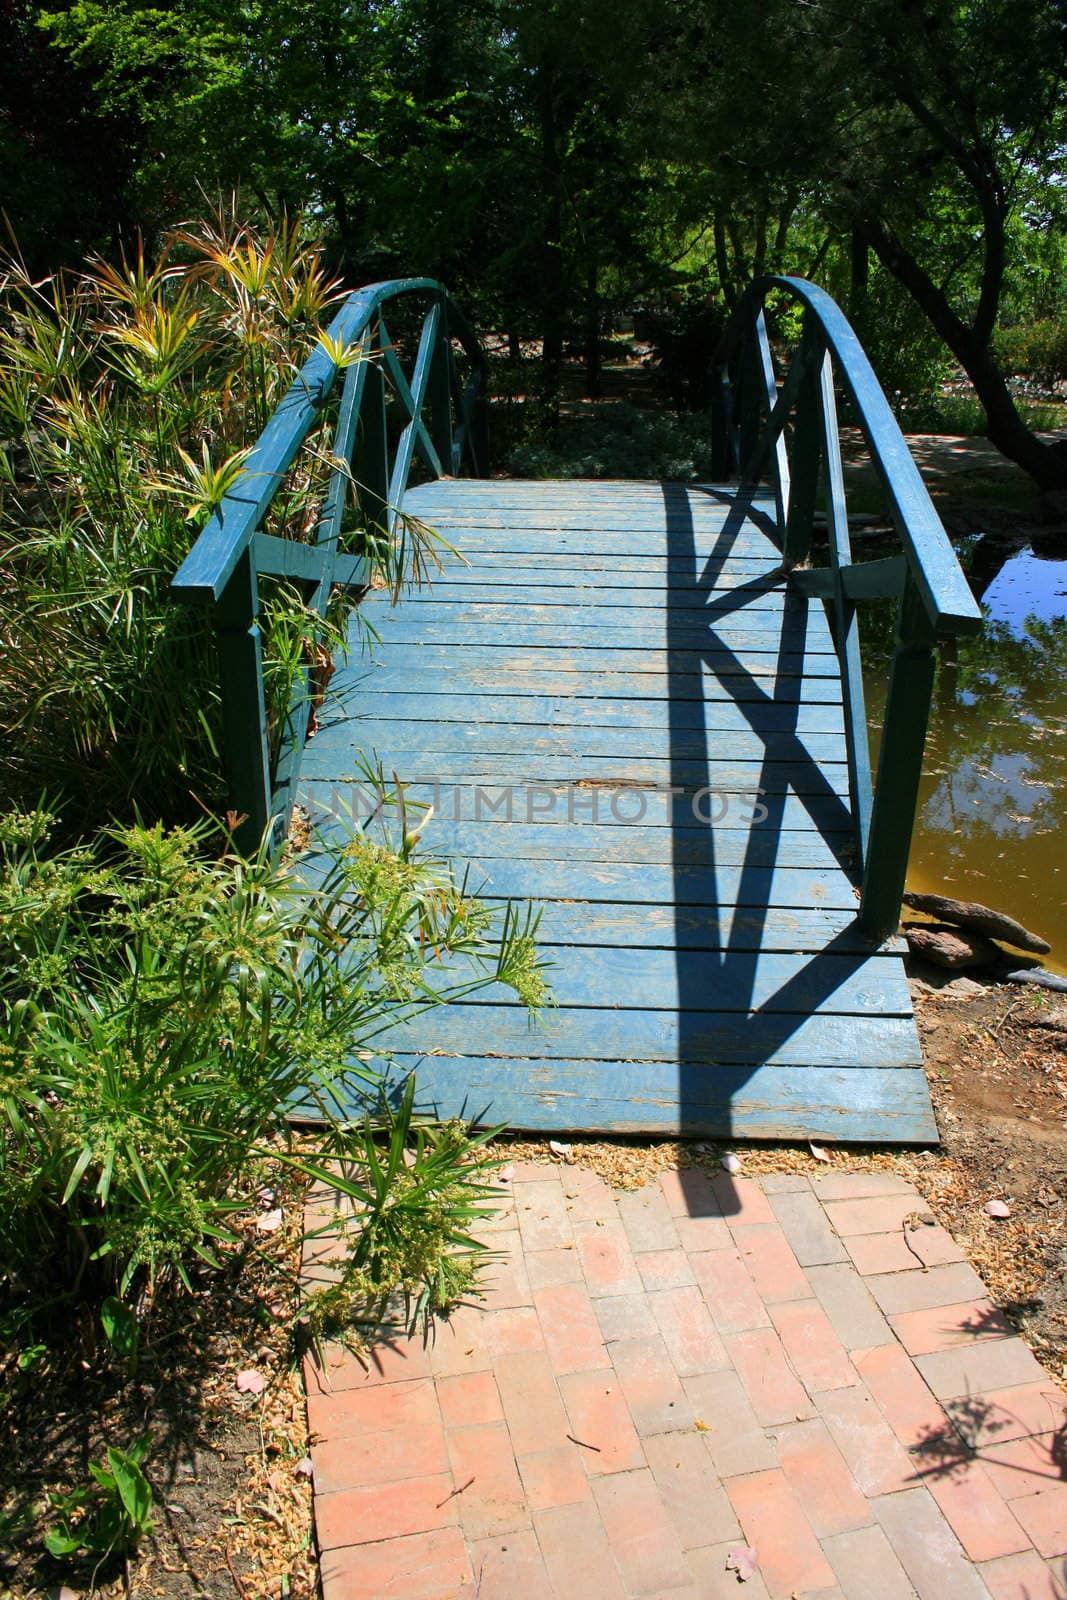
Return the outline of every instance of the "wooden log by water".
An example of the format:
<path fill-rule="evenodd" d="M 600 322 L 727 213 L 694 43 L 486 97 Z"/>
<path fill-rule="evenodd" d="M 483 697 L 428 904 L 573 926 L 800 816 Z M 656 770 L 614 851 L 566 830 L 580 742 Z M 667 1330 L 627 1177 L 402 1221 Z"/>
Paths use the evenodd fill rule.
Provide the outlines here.
<path fill-rule="evenodd" d="M 992 942 L 977 934 L 942 926 L 912 925 L 905 927 L 905 937 L 911 952 L 941 967 L 953 970 L 997 965 L 1003 953 Z"/>
<path fill-rule="evenodd" d="M 1051 945 L 1010 917 L 980 904 L 960 901 L 942 895 L 906 892 L 902 898 L 908 907 L 963 929 L 1001 941 L 1019 949 L 1039 954 L 1049 953 Z"/>

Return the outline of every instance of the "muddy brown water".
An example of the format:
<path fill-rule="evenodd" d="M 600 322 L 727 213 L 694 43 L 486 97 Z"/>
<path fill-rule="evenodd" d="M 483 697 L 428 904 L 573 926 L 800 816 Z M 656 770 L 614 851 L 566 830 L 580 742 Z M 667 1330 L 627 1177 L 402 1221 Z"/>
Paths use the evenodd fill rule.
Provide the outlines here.
<path fill-rule="evenodd" d="M 961 541 L 957 546 L 982 606 L 985 622 L 980 635 L 944 652 L 939 666 L 909 873 L 909 887 L 978 901 L 1002 909 L 1051 942 L 1054 951 L 1043 961 L 1052 971 L 1067 972 L 1067 542 L 1010 547 L 987 536 Z M 868 706 L 875 756 L 884 702 L 891 616 L 880 606 L 866 620 Z"/>

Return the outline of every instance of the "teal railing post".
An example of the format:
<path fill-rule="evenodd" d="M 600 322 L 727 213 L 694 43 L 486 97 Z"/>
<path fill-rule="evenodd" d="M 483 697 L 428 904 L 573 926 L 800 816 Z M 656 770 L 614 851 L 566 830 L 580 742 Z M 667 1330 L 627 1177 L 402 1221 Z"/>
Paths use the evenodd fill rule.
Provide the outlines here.
<path fill-rule="evenodd" d="M 380 333 L 376 328 L 368 343 L 366 351 L 367 370 L 353 461 L 353 474 L 357 487 L 360 508 L 368 532 L 382 536 L 388 533 L 389 523 L 388 495 L 389 475 L 385 377 L 380 351 Z"/>
<path fill-rule="evenodd" d="M 925 742 L 936 668 L 935 635 L 913 578 L 909 572 L 900 603 L 896 649 L 892 661 L 865 862 L 859 918 L 862 928 L 871 938 L 880 941 L 894 933 L 898 925 L 920 783 Z"/>
<path fill-rule="evenodd" d="M 430 434 L 444 471 L 451 471 L 453 446 L 451 350 L 447 307 L 443 301 L 439 301 L 439 317 L 431 360 L 427 391 L 430 410 Z"/>
<path fill-rule="evenodd" d="M 215 614 L 221 686 L 223 746 L 231 809 L 238 820 L 234 831 L 234 843 L 244 853 L 251 854 L 258 848 L 271 814 L 271 785 L 263 675 L 262 643 L 258 619 L 258 586 L 252 551 L 250 547 L 243 552 L 218 601 Z"/>
<path fill-rule="evenodd" d="M 732 435 L 732 399 L 727 366 L 717 366 L 712 375 L 710 417 L 711 439 L 711 475 L 714 483 L 725 483 L 734 471 Z"/>
<path fill-rule="evenodd" d="M 801 343 L 796 359 L 802 363 L 797 399 L 792 446 L 792 468 L 789 503 L 783 546 L 784 564 L 788 567 L 802 566 L 810 557 L 818 493 L 822 440 L 820 409 L 820 371 L 824 348 L 814 315 L 805 313 Z"/>
<path fill-rule="evenodd" d="M 738 364 L 737 397 L 737 414 L 739 449 L 739 478 L 742 483 L 750 482 L 750 467 L 755 457 L 762 429 L 761 422 L 763 379 L 761 359 L 755 330 L 746 330 Z"/>

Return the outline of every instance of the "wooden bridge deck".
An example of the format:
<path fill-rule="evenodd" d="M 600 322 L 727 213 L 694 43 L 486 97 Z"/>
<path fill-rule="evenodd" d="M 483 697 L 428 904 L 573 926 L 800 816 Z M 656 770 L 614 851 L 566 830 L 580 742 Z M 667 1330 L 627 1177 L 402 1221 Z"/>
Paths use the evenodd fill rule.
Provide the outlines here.
<path fill-rule="evenodd" d="M 873 949 L 858 933 L 840 672 L 822 605 L 785 591 L 767 498 L 735 490 L 629 482 L 526 482 L 455 479 L 408 490 L 404 509 L 438 529 L 470 565 L 449 556 L 443 574 L 395 608 L 377 591 L 362 603 L 382 642 L 367 654 L 357 640 L 303 763 L 303 800 L 317 816 L 350 787 L 360 754 L 374 754 L 435 811 L 423 834 L 431 852 L 471 863 L 471 884 L 486 898 L 536 901 L 557 1004 L 532 1024 L 514 1001 L 493 991 L 424 1015 L 388 1041 L 402 1066 L 418 1066 L 423 1101 L 523 1128 L 914 1142 L 937 1141 L 899 944 Z"/>

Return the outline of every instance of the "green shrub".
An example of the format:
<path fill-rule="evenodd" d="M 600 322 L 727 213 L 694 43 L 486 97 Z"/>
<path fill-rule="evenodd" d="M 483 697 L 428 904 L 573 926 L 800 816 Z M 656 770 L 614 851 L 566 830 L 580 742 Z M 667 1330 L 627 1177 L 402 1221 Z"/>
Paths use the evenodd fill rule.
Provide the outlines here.
<path fill-rule="evenodd" d="M 994 351 L 1003 370 L 1010 375 L 1030 379 L 1046 389 L 1052 389 L 1067 380 L 1067 316 L 1060 316 L 995 330 Z"/>
<path fill-rule="evenodd" d="M 515 448 L 506 460 L 506 470 L 516 476 L 533 478 L 564 477 L 690 480 L 708 479 L 711 475 L 711 418 L 707 412 L 675 413 L 640 409 L 625 402 L 602 403 L 575 416 L 563 416 L 556 428 Z"/>
<path fill-rule="evenodd" d="M 295 223 L 267 232 L 224 216 L 175 235 L 157 261 L 93 265 L 83 276 L 32 281 L 16 260 L 0 261 L 0 727 L 0 794 L 25 807 L 47 790 L 84 825 L 142 812 L 180 822 L 221 806 L 217 668 L 209 614 L 174 602 L 168 587 L 204 519 L 241 474 L 250 447 L 318 337 L 318 322 L 343 291 L 325 277 L 317 250 Z M 263 579 L 268 714 L 276 747 L 294 668 L 337 639 L 280 581 Z M 298 457 L 268 517 L 268 531 L 300 539 L 313 537 L 318 496 L 328 469 L 325 414 Z"/>
<path fill-rule="evenodd" d="M 266 1159 L 355 1188 L 365 1198 L 369 1229 L 357 1266 L 389 1290 L 425 1274 L 431 1288 L 450 1229 L 425 1228 L 435 1166 L 448 1174 L 463 1152 L 449 1134 L 420 1133 L 423 1174 L 395 1160 L 396 1131 L 409 1143 L 413 1124 L 412 1090 L 403 1119 L 379 1110 L 383 1072 L 375 1041 L 387 1026 L 420 1008 L 499 979 L 535 1006 L 545 993 L 530 925 L 510 916 L 496 929 L 488 906 L 462 894 L 445 865 L 418 857 L 410 832 L 394 850 L 356 835 L 330 858 L 315 888 L 291 866 L 205 853 L 205 829 L 122 828 L 81 849 L 50 850 L 48 816 L 32 812 L 0 822 L 0 1314 L 118 1298 L 131 1306 L 176 1280 L 187 1285 L 239 1239 L 236 1218 L 255 1204 L 257 1173 Z M 295 1105 L 320 1123 L 308 1154 L 295 1149 L 286 1115 Z M 386 1190 L 379 1185 L 375 1142 L 381 1133 L 391 1152 Z M 434 974 L 440 957 L 464 957 L 466 979 Z"/>
<path fill-rule="evenodd" d="M 112 1556 L 130 1554 L 153 1526 L 153 1494 L 141 1468 L 149 1440 L 146 1434 L 127 1451 L 113 1446 L 106 1449 L 106 1462 L 90 1463 L 91 1482 L 68 1493 L 51 1495 L 52 1508 L 59 1513 L 59 1521 L 46 1533 L 45 1542 L 48 1552 L 59 1559 L 81 1554 L 101 1562 Z"/>
<path fill-rule="evenodd" d="M 475 1133 L 458 1121 L 433 1126 L 415 1117 L 415 1079 L 409 1078 L 398 1107 L 367 1116 L 353 1141 L 354 1149 L 362 1139 L 360 1160 L 344 1172 L 313 1169 L 313 1174 L 346 1202 L 350 1212 L 339 1280 L 307 1295 L 305 1303 L 310 1336 L 316 1344 L 326 1334 L 347 1332 L 362 1321 L 377 1322 L 397 1295 L 405 1300 L 405 1321 L 418 1321 L 444 1310 L 473 1288 L 486 1251 L 471 1233 L 479 1218 L 489 1215 L 496 1192 L 490 1181 L 500 1161 L 487 1147 L 496 1129 Z M 332 1232 L 337 1224 L 330 1220 L 322 1231 Z"/>
<path fill-rule="evenodd" d="M 900 426 L 909 432 L 937 429 L 943 386 L 958 370 L 947 348 L 911 298 L 880 268 L 872 273 L 868 295 L 851 319 Z M 842 422 L 855 421 L 847 404 L 842 407 Z"/>

